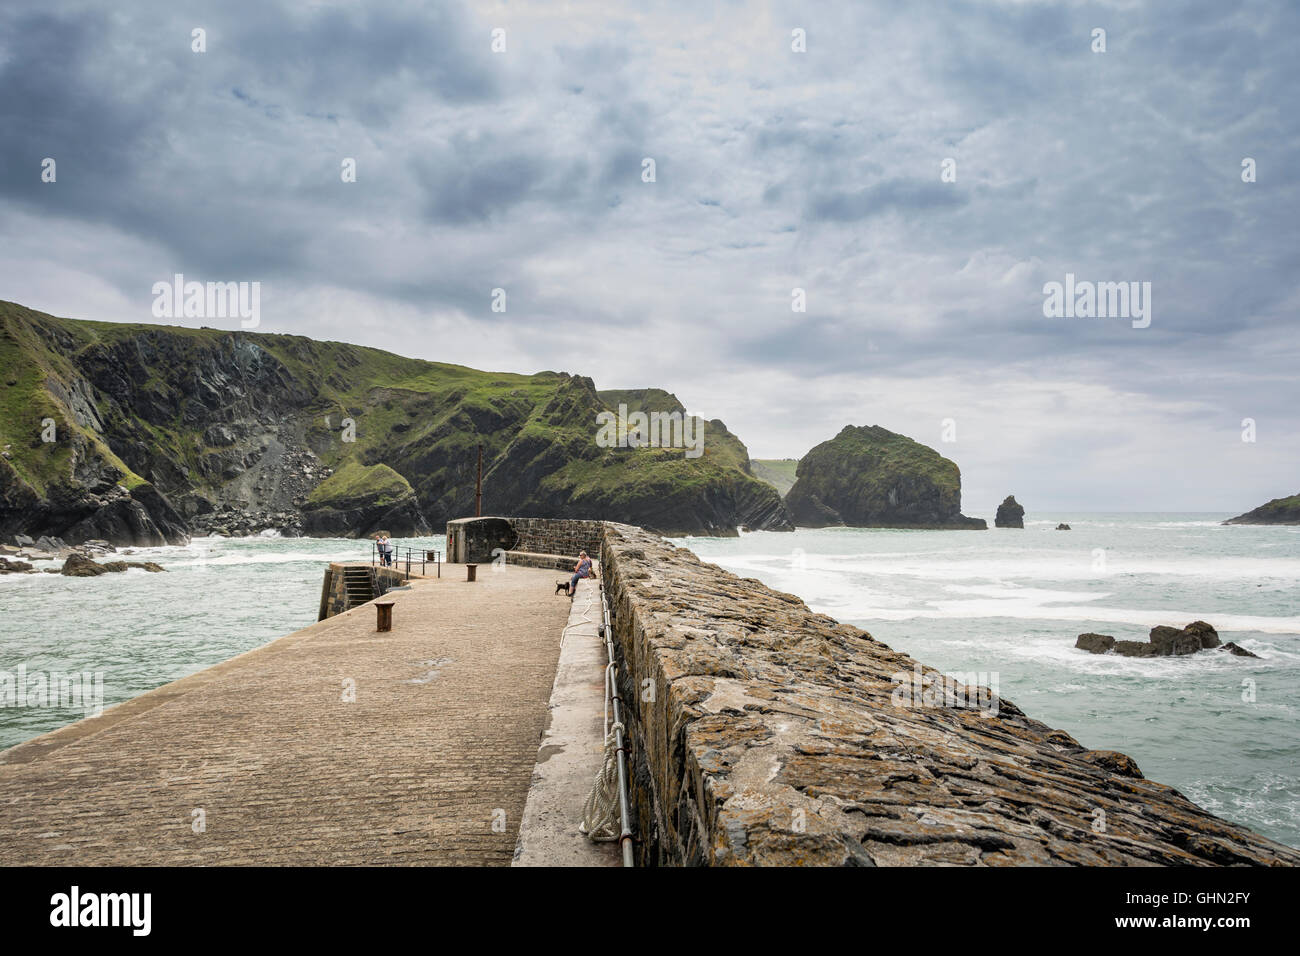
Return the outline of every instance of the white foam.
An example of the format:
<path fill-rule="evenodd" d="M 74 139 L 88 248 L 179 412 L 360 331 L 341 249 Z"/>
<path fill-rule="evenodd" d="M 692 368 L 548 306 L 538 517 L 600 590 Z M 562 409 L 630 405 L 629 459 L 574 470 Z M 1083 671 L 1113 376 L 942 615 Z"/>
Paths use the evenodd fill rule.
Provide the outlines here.
<path fill-rule="evenodd" d="M 968 581 L 977 579 L 1079 581 L 1131 575 L 1203 578 L 1211 581 L 1272 579 L 1300 584 L 1300 557 L 1190 556 L 1163 557 L 1125 554 L 1121 549 L 1105 549 L 1104 571 L 1097 570 L 1091 550 L 1019 552 L 1015 554 L 975 553 L 965 556 L 936 552 L 838 555 L 813 553 L 772 555 L 701 554 L 702 558 L 731 570 L 751 572 L 813 570 L 849 574 L 878 575 L 936 581 Z"/>

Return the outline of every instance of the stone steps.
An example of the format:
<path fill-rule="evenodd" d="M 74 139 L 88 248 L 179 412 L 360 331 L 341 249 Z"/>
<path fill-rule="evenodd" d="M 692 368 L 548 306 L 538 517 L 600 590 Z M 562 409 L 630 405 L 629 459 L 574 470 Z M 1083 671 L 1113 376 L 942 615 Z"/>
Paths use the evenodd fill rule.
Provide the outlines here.
<path fill-rule="evenodd" d="M 348 608 L 359 606 L 373 600 L 375 596 L 368 569 L 357 567 L 346 567 L 344 571 L 344 585 L 347 598 Z"/>

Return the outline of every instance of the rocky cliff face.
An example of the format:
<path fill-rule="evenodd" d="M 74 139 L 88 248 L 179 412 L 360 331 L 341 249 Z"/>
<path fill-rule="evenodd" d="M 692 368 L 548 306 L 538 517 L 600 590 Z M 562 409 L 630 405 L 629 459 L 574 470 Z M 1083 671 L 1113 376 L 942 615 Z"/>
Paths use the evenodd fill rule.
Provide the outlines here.
<path fill-rule="evenodd" d="M 304 337 L 67 320 L 0 303 L 0 536 L 54 534 L 72 543 L 98 537 L 123 546 L 181 543 L 189 533 L 251 533 L 270 527 L 291 535 L 360 536 L 382 528 L 400 536 L 422 534 L 473 511 L 477 447 L 484 445 L 484 510 L 541 516 L 620 519 L 671 533 L 734 534 L 737 526 L 788 528 L 788 517 L 775 491 L 749 474 L 745 448 L 716 421 L 697 459 L 668 448 L 606 448 L 597 444 L 597 414 L 608 409 L 589 379 L 549 371 L 530 376 L 489 373 Z"/>
<path fill-rule="evenodd" d="M 986 522 L 960 514 L 960 472 L 957 465 L 926 446 L 878 426 L 847 426 L 834 438 L 815 447 L 799 461 L 794 484 L 784 501 L 796 525 L 803 527 L 846 526 L 947 529 L 986 529 Z"/>
<path fill-rule="evenodd" d="M 1023 529 L 1025 508 L 1018 503 L 1013 495 L 1009 495 L 998 507 L 995 517 L 995 527 L 1018 528 Z"/>
<path fill-rule="evenodd" d="M 1300 494 L 1275 499 L 1251 511 L 1228 520 L 1223 524 L 1267 524 L 1300 525 Z"/>

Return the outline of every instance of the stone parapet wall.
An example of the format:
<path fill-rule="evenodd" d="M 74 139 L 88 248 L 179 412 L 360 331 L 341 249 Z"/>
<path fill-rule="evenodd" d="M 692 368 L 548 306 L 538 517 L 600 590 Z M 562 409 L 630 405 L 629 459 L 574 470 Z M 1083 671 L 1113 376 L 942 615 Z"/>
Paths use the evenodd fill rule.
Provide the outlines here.
<path fill-rule="evenodd" d="M 598 557 L 603 536 L 604 522 L 593 520 L 569 519 L 515 518 L 511 522 L 520 538 L 514 550 L 576 557 L 584 549 L 594 560 Z"/>
<path fill-rule="evenodd" d="M 1088 750 L 1067 734 L 1030 718 L 1009 701 L 956 682 L 873 639 L 867 632 L 812 612 L 801 600 L 722 570 L 640 528 L 608 523 L 603 537 L 602 574 L 611 603 L 625 712 L 639 859 L 641 865 L 1160 865 L 1298 865 L 1300 853 L 1203 811 L 1170 787 L 1144 779 L 1132 760 L 1116 752 Z"/>
<path fill-rule="evenodd" d="M 544 554 L 520 551 L 510 551 L 505 553 L 505 561 L 507 565 L 532 567 L 555 570 L 571 574 L 575 564 L 575 558 L 566 555 Z M 593 558 L 593 564 L 597 572 L 599 563 L 597 559 L 599 552 L 590 552 Z"/>
<path fill-rule="evenodd" d="M 503 517 L 482 517 L 457 519 L 447 523 L 447 562 L 452 563 L 490 563 L 498 551 L 556 555 L 575 560 L 580 551 L 585 550 L 594 560 L 599 552 L 603 523 L 595 520 Z"/>

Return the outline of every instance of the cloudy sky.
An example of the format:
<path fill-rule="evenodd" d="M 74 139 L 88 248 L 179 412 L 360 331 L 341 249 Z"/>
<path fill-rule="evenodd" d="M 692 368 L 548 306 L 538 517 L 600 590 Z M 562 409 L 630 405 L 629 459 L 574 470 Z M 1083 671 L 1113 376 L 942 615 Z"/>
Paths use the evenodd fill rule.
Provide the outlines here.
<path fill-rule="evenodd" d="M 1241 511 L 1300 488 L 1300 236 L 1299 8 L 1292 3 L 846 2 L 834 3 L 428 3 L 178 2 L 106 4 L 5 0 L 0 26 L 0 297 L 67 317 L 152 322 L 153 283 L 171 278 L 261 282 L 261 330 L 299 333 L 499 371 L 563 370 L 592 376 L 599 387 L 658 386 L 675 392 L 693 412 L 723 419 L 757 457 L 797 457 L 847 424 L 880 424 L 937 447 L 963 467 L 966 512 L 985 515 L 1010 491 L 1034 514 L 1048 509 Z M 1045 318 L 1043 286 L 1069 273 L 1081 280 L 1151 282 L 1151 326 L 1137 330 L 1127 318 Z M 40 181 L 44 158 L 56 159 L 57 182 Z M 792 312 L 792 289 L 806 290 L 807 312 Z M 506 289 L 506 312 L 491 311 L 493 288 Z M 1244 418 L 1256 421 L 1256 442 L 1241 441 Z M 356 182 L 342 182 L 344 159 L 356 160 Z M 192 50 L 194 28 L 206 30 L 206 52 Z M 1255 160 L 1256 182 L 1242 182 L 1244 158 Z M 956 442 L 942 442 L 945 419 L 955 422 Z M 505 52 L 493 52 L 493 30 L 504 30 Z"/>

